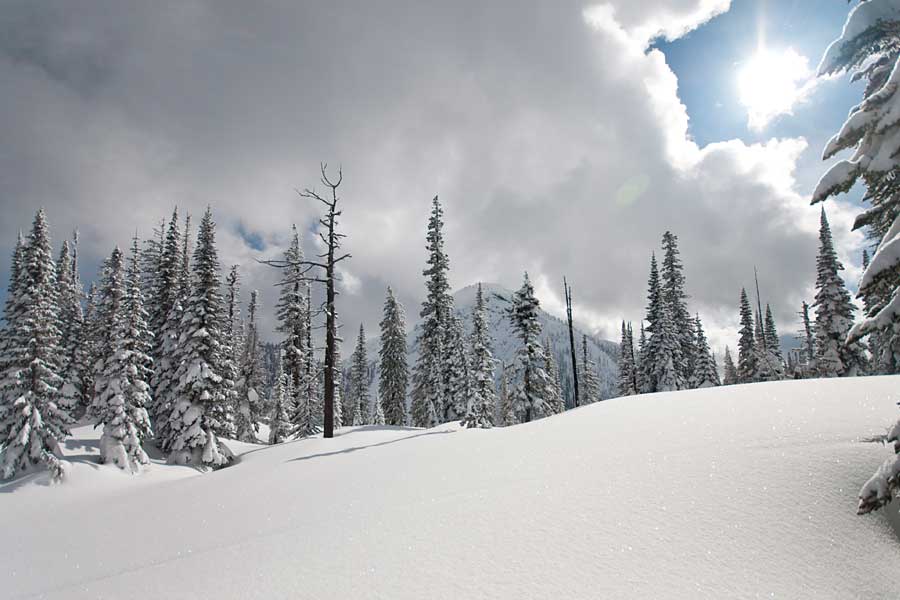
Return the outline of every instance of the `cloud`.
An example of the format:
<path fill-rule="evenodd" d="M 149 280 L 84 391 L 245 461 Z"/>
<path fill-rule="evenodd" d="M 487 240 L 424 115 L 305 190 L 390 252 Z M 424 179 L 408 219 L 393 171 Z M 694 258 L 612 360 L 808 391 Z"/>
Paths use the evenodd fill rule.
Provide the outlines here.
<path fill-rule="evenodd" d="M 425 228 L 431 199 L 437 192 L 444 203 L 454 288 L 482 280 L 517 287 L 527 268 L 550 309 L 559 309 L 557 286 L 565 273 L 575 286 L 578 318 L 603 335 L 615 338 L 618 320 L 642 317 L 649 255 L 667 228 L 680 235 L 692 308 L 704 315 L 718 345 L 733 339 L 739 288 L 749 284 L 756 264 L 780 323 L 789 323 L 812 284 L 818 213 L 794 187 L 793 169 L 805 142 L 787 139 L 752 145 L 733 140 L 700 148 L 688 136 L 688 116 L 677 95 L 677 81 L 660 51 L 646 49 L 653 36 L 677 37 L 729 8 L 726 0 L 618 0 L 589 8 L 578 2 L 268 2 L 262 5 L 198 0 L 134 5 L 9 2 L 0 25 L 0 83 L 6 93 L 0 119 L 0 196 L 5 200 L 0 245 L 11 248 L 17 227 L 27 225 L 36 206 L 47 205 L 57 239 L 79 224 L 86 253 L 97 259 L 138 229 L 146 236 L 174 204 L 197 215 L 210 203 L 218 219 L 223 262 L 241 264 L 246 288 L 260 287 L 270 331 L 276 274 L 255 261 L 280 251 L 294 222 L 308 233 L 319 207 L 299 199 L 293 189 L 316 184 L 320 159 L 344 166 L 342 226 L 351 260 L 339 310 L 352 332 L 361 320 L 374 333 L 387 284 L 394 286 L 412 321 L 424 294 Z"/>

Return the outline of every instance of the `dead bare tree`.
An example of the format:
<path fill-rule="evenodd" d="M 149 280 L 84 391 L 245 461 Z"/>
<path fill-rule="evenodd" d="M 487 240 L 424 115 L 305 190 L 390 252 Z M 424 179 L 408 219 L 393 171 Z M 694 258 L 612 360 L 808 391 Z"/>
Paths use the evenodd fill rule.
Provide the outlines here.
<path fill-rule="evenodd" d="M 567 320 L 569 335 L 572 367 L 574 394 L 573 404 L 574 408 L 579 406 L 579 389 L 577 369 L 577 363 L 573 325 L 571 287 L 568 286 L 566 278 L 564 276 L 564 290 L 567 312 Z"/>
<path fill-rule="evenodd" d="M 327 163 L 320 163 L 320 182 L 331 191 L 322 195 L 309 188 L 297 192 L 301 198 L 316 200 L 324 205 L 327 214 L 318 220 L 324 231 L 320 230 L 316 233 L 325 246 L 325 251 L 315 257 L 319 260 L 304 260 L 298 265 L 292 265 L 283 260 L 267 260 L 262 263 L 280 268 L 297 267 L 298 273 L 297 279 L 309 283 L 319 283 L 325 285 L 325 299 L 321 307 L 326 317 L 325 363 L 324 378 L 324 438 L 334 437 L 334 412 L 336 344 L 338 340 L 336 319 L 335 300 L 339 293 L 336 289 L 336 264 L 352 256 L 348 253 L 338 255 L 344 235 L 337 232 L 337 220 L 343 212 L 338 209 L 338 189 L 342 182 L 342 170 L 339 166 L 337 180 L 332 180 L 327 173 Z"/>

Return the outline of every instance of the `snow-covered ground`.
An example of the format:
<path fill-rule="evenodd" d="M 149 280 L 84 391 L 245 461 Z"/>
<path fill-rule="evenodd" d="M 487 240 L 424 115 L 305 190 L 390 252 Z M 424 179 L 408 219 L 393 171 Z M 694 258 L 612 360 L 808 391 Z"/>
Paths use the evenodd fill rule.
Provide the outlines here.
<path fill-rule="evenodd" d="M 882 433 L 896 418 L 900 377 L 762 384 L 615 399 L 531 424 L 505 429 L 464 431 L 451 424 L 430 430 L 372 427 L 342 430 L 335 440 L 309 439 L 271 447 L 243 445 L 237 465 L 209 474 L 158 464 L 135 478 L 93 463 L 97 434 L 83 427 L 66 446 L 74 465 L 67 484 L 47 487 L 41 474 L 0 486 L 0 598 L 213 598 L 516 598 L 896 598 L 900 544 L 883 515 L 855 516 L 857 491 L 890 450 L 860 439 Z"/>

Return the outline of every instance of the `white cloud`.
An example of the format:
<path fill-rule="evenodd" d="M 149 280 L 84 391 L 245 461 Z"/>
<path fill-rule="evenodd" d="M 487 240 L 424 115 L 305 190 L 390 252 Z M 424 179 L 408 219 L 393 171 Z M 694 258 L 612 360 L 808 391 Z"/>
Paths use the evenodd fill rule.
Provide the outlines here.
<path fill-rule="evenodd" d="M 86 249 L 99 257 L 115 242 L 124 243 L 137 226 L 144 234 L 176 204 L 197 214 L 211 203 L 220 224 L 223 262 L 242 264 L 246 288 L 260 287 L 270 327 L 274 273 L 256 264 L 256 254 L 235 231 L 238 224 L 272 244 L 285 242 L 291 222 L 309 228 L 318 207 L 299 200 L 293 190 L 316 183 L 319 159 L 344 165 L 342 226 L 352 258 L 339 311 L 352 332 L 360 320 L 374 333 L 387 283 L 395 288 L 413 321 L 424 293 L 425 227 L 431 198 L 438 192 L 444 203 L 454 288 L 482 280 L 517 287 L 528 269 L 549 309 L 558 312 L 562 274 L 575 285 L 578 318 L 616 340 L 619 319 L 638 320 L 643 312 L 648 256 L 667 228 L 680 235 L 692 310 L 701 312 L 720 345 L 736 325 L 737 296 L 757 265 L 781 325 L 790 322 L 813 281 L 818 212 L 795 187 L 793 170 L 806 142 L 786 139 L 751 145 L 732 140 L 700 148 L 688 137 L 688 116 L 676 93 L 678 82 L 659 51 L 646 49 L 652 36 L 676 37 L 729 8 L 727 0 L 617 1 L 586 11 L 576 2 L 318 4 L 270 3 L 264 11 L 240 3 L 198 2 L 186 13 L 179 3 L 79 10 L 23 4 L 25 16 L 4 21 L 15 33 L 0 31 L 0 83 L 7 92 L 0 127 L 7 150 L 0 158 L 0 192 L 6 203 L 2 241 L 8 248 L 37 205 L 47 204 L 57 239 L 77 223 L 82 227 Z"/>

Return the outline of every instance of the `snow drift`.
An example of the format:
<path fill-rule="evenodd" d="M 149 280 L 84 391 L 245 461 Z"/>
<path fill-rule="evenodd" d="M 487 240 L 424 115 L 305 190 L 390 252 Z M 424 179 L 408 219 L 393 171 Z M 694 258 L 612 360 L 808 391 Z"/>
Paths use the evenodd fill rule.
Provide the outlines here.
<path fill-rule="evenodd" d="M 895 597 L 900 545 L 884 516 L 856 517 L 856 492 L 891 450 L 861 439 L 881 434 L 895 418 L 900 377 L 768 383 L 614 399 L 526 425 L 494 430 L 460 430 L 454 424 L 427 430 L 367 427 L 342 429 L 334 440 L 314 438 L 268 447 L 232 444 L 239 458 L 233 467 L 202 475 L 188 468 L 154 464 L 135 477 L 95 463 L 96 435 L 87 427 L 65 445 L 73 463 L 67 484 L 47 487 L 45 475 L 33 475 L 0 487 L 0 528 L 6 541 L 0 550 L 2 598 L 551 598 Z"/>

